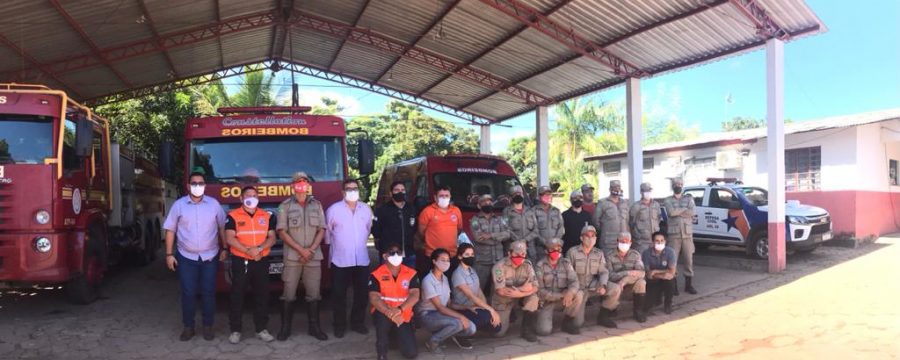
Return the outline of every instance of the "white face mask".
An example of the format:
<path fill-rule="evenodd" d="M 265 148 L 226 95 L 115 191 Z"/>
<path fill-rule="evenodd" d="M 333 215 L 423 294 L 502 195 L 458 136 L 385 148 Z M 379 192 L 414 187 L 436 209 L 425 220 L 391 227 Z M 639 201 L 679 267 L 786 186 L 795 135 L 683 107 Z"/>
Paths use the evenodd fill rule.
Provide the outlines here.
<path fill-rule="evenodd" d="M 652 199 L 652 193 L 648 191 L 649 192 L 642 192 L 642 195 L 644 199 Z"/>
<path fill-rule="evenodd" d="M 390 255 L 387 260 L 393 266 L 399 266 L 402 262 L 403 258 L 402 256 L 398 254 L 399 255 Z"/>
<path fill-rule="evenodd" d="M 205 185 L 191 185 L 190 188 L 190 193 L 195 197 L 200 197 L 204 195 L 205 189 Z"/>
<path fill-rule="evenodd" d="M 620 252 L 627 252 L 630 248 L 631 244 L 629 243 L 618 243 L 618 248 Z"/>
<path fill-rule="evenodd" d="M 438 198 L 438 206 L 442 208 L 446 208 L 449 206 L 450 200 L 449 198 Z"/>
<path fill-rule="evenodd" d="M 357 191 L 347 191 L 345 194 L 345 200 L 349 202 L 354 202 L 358 201 L 359 197 L 359 192 Z"/>
<path fill-rule="evenodd" d="M 663 243 L 656 243 L 658 244 L 654 244 L 654 246 L 655 250 L 660 251 L 664 250 L 665 246 L 665 244 Z"/>
<path fill-rule="evenodd" d="M 442 273 L 447 271 L 448 269 L 449 271 L 450 263 L 448 262 L 439 261 L 435 263 L 438 270 L 439 269 Z"/>
<path fill-rule="evenodd" d="M 253 209 L 257 207 L 258 203 L 258 198 L 254 197 L 250 197 L 245 199 L 244 198 L 243 205 L 247 207 Z"/>

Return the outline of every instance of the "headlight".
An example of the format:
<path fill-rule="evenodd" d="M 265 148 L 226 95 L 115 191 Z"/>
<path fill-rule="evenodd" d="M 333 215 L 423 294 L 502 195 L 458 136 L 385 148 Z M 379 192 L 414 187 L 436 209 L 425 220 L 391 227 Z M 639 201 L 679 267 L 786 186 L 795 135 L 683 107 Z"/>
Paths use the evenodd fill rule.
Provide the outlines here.
<path fill-rule="evenodd" d="M 805 224 L 807 223 L 807 219 L 805 217 L 799 216 L 788 216 L 788 220 L 790 223 L 799 224 Z"/>
<path fill-rule="evenodd" d="M 41 253 L 46 253 L 50 251 L 52 247 L 52 244 L 49 238 L 43 237 L 38 237 L 34 239 L 34 249 Z"/>
<path fill-rule="evenodd" d="M 50 219 L 50 215 L 48 211 L 44 210 L 40 210 L 36 212 L 35 217 L 35 221 L 40 224 L 43 225 L 49 223 Z"/>

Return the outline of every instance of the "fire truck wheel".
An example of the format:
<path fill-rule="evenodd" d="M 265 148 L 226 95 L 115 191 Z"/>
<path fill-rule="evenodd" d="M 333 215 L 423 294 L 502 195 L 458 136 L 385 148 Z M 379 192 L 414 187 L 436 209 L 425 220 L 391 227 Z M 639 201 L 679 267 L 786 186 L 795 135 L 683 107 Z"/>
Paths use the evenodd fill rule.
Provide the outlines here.
<path fill-rule="evenodd" d="M 72 303 L 84 305 L 93 302 L 98 298 L 105 268 L 105 251 L 104 247 L 105 241 L 105 236 L 101 227 L 96 225 L 89 227 L 85 245 L 83 270 L 73 275 L 66 287 L 68 298 Z"/>

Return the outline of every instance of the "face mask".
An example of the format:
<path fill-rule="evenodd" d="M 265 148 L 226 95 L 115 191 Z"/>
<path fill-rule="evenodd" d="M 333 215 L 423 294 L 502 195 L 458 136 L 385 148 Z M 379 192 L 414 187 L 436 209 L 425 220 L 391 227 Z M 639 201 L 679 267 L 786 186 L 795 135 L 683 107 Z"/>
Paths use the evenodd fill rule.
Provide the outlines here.
<path fill-rule="evenodd" d="M 663 243 L 656 243 L 658 244 L 654 244 L 654 246 L 655 250 L 660 251 L 664 250 L 665 246 L 665 244 Z"/>
<path fill-rule="evenodd" d="M 584 238 L 583 236 L 582 240 L 583 244 L 587 245 L 589 247 L 593 247 L 596 243 L 596 237 L 592 237 Z"/>
<path fill-rule="evenodd" d="M 524 197 L 521 195 L 514 195 L 512 198 L 513 203 L 518 204 L 520 204 L 524 202 Z"/>
<path fill-rule="evenodd" d="M 462 263 L 468 266 L 474 266 L 475 262 L 475 257 L 473 256 L 471 257 L 463 257 L 461 260 Z"/>
<path fill-rule="evenodd" d="M 651 199 L 652 192 L 642 192 L 642 195 L 644 199 Z"/>
<path fill-rule="evenodd" d="M 673 186 L 673 192 L 676 194 L 680 194 L 682 192 L 683 188 L 682 186 Z"/>
<path fill-rule="evenodd" d="M 392 195 L 392 199 L 397 202 L 401 202 L 405 201 L 406 197 L 406 193 L 405 192 L 402 192 L 398 193 L 393 193 Z"/>
<path fill-rule="evenodd" d="M 359 192 L 357 191 L 348 191 L 346 192 L 345 193 L 345 200 L 349 202 L 354 202 L 358 201 L 359 197 Z"/>
<path fill-rule="evenodd" d="M 245 199 L 244 198 L 243 204 L 247 207 L 253 209 L 257 207 L 258 203 L 258 198 L 254 197 L 250 197 Z"/>
<path fill-rule="evenodd" d="M 552 200 L 552 195 L 544 195 L 542 196 L 541 197 L 541 201 L 545 204 L 550 204 Z"/>
<path fill-rule="evenodd" d="M 575 200 L 571 202 L 572 207 L 575 208 L 579 208 L 583 205 L 583 201 L 581 200 Z"/>
<path fill-rule="evenodd" d="M 525 260 L 525 256 L 512 256 L 511 259 L 512 263 L 516 266 L 518 266 L 522 264 Z"/>
<path fill-rule="evenodd" d="M 620 252 L 627 252 L 630 248 L 631 243 L 618 243 L 618 248 Z"/>
<path fill-rule="evenodd" d="M 552 251 L 548 253 L 550 260 L 557 261 L 561 256 L 561 252 L 559 251 Z"/>
<path fill-rule="evenodd" d="M 205 190 L 205 186 L 203 185 L 191 185 L 190 188 L 190 193 L 195 197 L 200 197 L 204 195 Z"/>
<path fill-rule="evenodd" d="M 441 208 L 446 208 L 449 206 L 450 200 L 449 198 L 438 198 L 438 206 Z"/>
<path fill-rule="evenodd" d="M 491 213 L 493 210 L 493 206 L 490 205 L 480 206 L 480 210 L 485 213 Z"/>
<path fill-rule="evenodd" d="M 393 266 L 399 266 L 402 262 L 403 258 L 401 255 L 397 254 L 398 255 L 392 255 L 388 256 L 388 262 Z"/>
<path fill-rule="evenodd" d="M 435 265 L 436 265 L 437 269 L 441 271 L 441 272 L 445 272 L 449 270 L 450 264 L 449 262 L 439 261 L 437 261 Z"/>
<path fill-rule="evenodd" d="M 293 184 L 293 189 L 296 194 L 308 194 L 311 187 L 309 183 L 305 182 L 297 182 Z"/>
<path fill-rule="evenodd" d="M 611 190 L 611 196 L 617 196 L 615 197 L 621 196 L 622 192 L 621 190 Z"/>

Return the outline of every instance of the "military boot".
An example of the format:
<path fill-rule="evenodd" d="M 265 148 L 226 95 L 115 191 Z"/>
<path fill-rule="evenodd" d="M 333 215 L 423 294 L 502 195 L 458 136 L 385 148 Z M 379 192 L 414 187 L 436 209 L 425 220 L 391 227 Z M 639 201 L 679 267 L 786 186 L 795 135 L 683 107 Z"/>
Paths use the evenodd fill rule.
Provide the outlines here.
<path fill-rule="evenodd" d="M 573 317 L 565 316 L 562 325 L 562 330 L 567 333 L 573 335 L 577 335 L 581 334 L 579 327 L 575 325 L 575 320 Z"/>
<path fill-rule="evenodd" d="M 523 318 L 521 332 L 521 337 L 530 342 L 537 342 L 537 337 L 535 333 L 536 312 L 523 311 Z"/>
<path fill-rule="evenodd" d="M 646 315 L 644 306 L 645 298 L 645 294 L 639 294 L 635 293 L 633 296 L 633 315 L 635 320 L 640 323 L 646 322 Z"/>
<path fill-rule="evenodd" d="M 292 328 L 292 323 L 294 311 L 294 301 L 282 301 L 281 318 L 281 327 L 279 332 L 276 338 L 279 341 L 284 341 L 291 336 Z"/>
<path fill-rule="evenodd" d="M 692 277 L 685 276 L 685 292 L 686 292 L 693 295 L 698 293 L 692 285 Z"/>
<path fill-rule="evenodd" d="M 320 327 L 319 314 L 320 312 L 319 301 L 307 301 L 308 309 L 308 334 L 312 336 L 321 341 L 328 340 L 328 336 L 322 331 Z"/>
<path fill-rule="evenodd" d="M 609 328 L 617 328 L 617 324 L 611 319 L 611 310 L 601 307 L 598 316 L 598 325 Z"/>

